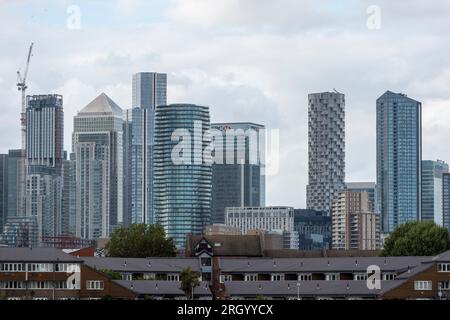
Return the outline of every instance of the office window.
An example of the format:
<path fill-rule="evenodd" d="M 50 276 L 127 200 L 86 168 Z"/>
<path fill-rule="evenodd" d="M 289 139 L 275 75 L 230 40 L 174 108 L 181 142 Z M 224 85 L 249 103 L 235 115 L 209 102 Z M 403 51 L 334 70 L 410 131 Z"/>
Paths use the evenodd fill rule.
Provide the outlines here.
<path fill-rule="evenodd" d="M 100 280 L 88 280 L 87 283 L 87 289 L 90 290 L 104 290 L 104 282 Z"/>
<path fill-rule="evenodd" d="M 415 280 L 414 285 L 415 290 L 422 291 L 428 290 L 432 290 L 432 281 L 416 281 Z"/>

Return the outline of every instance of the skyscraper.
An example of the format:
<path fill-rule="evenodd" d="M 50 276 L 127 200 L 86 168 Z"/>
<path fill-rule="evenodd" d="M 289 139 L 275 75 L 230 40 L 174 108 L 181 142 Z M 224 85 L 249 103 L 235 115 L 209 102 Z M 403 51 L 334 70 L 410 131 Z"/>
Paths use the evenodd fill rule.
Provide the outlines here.
<path fill-rule="evenodd" d="M 341 190 L 345 188 L 345 98 L 344 94 L 336 92 L 324 92 L 309 95 L 309 110 L 308 108 L 309 125 L 308 136 L 309 176 L 307 188 L 307 208 L 324 212 L 330 214 L 331 206 L 334 196 Z"/>
<path fill-rule="evenodd" d="M 123 128 L 123 222 L 126 227 L 132 223 L 132 164 L 131 160 L 132 156 L 132 111 L 130 108 L 129 110 L 125 110 Z"/>
<path fill-rule="evenodd" d="M 421 168 L 422 148 L 421 103 L 410 98 L 403 94 L 399 94 L 387 91 L 376 101 L 377 111 L 376 121 L 377 131 L 377 197 L 381 214 L 382 233 L 390 233 L 399 225 L 408 221 L 415 221 L 420 219 L 421 205 Z"/>
<path fill-rule="evenodd" d="M 207 132 L 210 128 L 210 116 L 208 107 L 189 104 L 175 104 L 156 107 L 154 169 L 155 180 L 154 189 L 156 222 L 162 225 L 166 232 L 167 236 L 173 238 L 178 248 L 184 248 L 187 234 L 201 234 L 205 226 L 210 223 L 211 207 L 211 185 L 212 173 L 211 164 L 212 160 L 211 153 L 203 152 L 211 143 L 211 137 Z"/>
<path fill-rule="evenodd" d="M 14 150 L 9 150 L 8 155 L 8 187 L 7 185 L 8 193 L 8 203 L 7 208 L 8 212 L 7 216 L 10 217 L 25 216 L 25 196 L 26 160 L 26 151 L 22 149 L 18 149 Z"/>
<path fill-rule="evenodd" d="M 8 154 L 0 154 L 0 234 L 2 231 L 4 225 L 6 221 L 8 210 Z"/>
<path fill-rule="evenodd" d="M 211 128 L 220 131 L 219 142 L 214 143 L 215 153 L 222 156 L 220 163 L 214 162 L 212 166 L 212 210 L 211 217 L 212 223 L 223 224 L 225 220 L 225 207 L 265 207 L 265 198 L 264 151 L 259 149 L 265 147 L 260 144 L 261 140 L 259 133 L 264 129 L 263 125 L 251 123 L 217 123 L 211 125 Z"/>
<path fill-rule="evenodd" d="M 442 192 L 442 197 L 443 201 L 442 202 L 443 222 L 442 222 L 444 227 L 450 232 L 450 173 L 444 173 L 443 176 L 442 183 L 443 181 Z"/>
<path fill-rule="evenodd" d="M 131 195 L 132 223 L 146 223 L 151 224 L 155 222 L 153 210 L 153 153 L 154 139 L 155 109 L 158 105 L 167 105 L 167 74 L 148 72 L 133 74 L 132 92 L 132 130 L 131 153 Z"/>
<path fill-rule="evenodd" d="M 62 199 L 60 227 L 61 231 L 61 235 L 65 235 L 76 236 L 76 197 L 77 193 L 76 184 L 76 166 L 75 155 L 71 154 L 69 159 L 63 160 L 62 167 L 62 178 L 63 182 L 62 187 Z"/>
<path fill-rule="evenodd" d="M 60 234 L 58 222 L 61 214 L 61 175 L 62 161 L 64 156 L 63 145 L 63 98 L 59 95 L 36 95 L 32 96 L 27 96 L 26 122 L 27 120 L 26 145 L 27 168 L 26 183 L 26 216 L 36 217 L 38 229 L 38 240 L 43 242 L 45 237 L 54 237 Z"/>
<path fill-rule="evenodd" d="M 441 226 L 443 221 L 442 206 L 442 182 L 443 174 L 449 172 L 449 166 L 443 161 L 439 160 L 435 161 L 429 160 L 422 160 L 421 179 L 422 179 L 421 198 L 422 205 L 421 216 L 421 221 L 433 221 Z"/>
<path fill-rule="evenodd" d="M 103 92 L 79 112 L 74 118 L 73 147 L 76 163 L 76 180 L 77 186 L 76 209 L 76 228 L 77 236 L 86 239 L 95 239 L 108 236 L 112 230 L 123 222 L 123 176 L 122 172 L 123 168 L 122 132 L 123 126 L 122 109 Z"/>

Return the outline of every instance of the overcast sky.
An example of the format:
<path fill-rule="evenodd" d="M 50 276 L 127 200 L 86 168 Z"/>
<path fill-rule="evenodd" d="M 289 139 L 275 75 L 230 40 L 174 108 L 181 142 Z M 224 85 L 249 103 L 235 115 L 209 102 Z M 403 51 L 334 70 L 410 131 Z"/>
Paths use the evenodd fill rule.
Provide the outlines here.
<path fill-rule="evenodd" d="M 142 70 L 168 73 L 168 103 L 187 102 L 210 106 L 212 122 L 252 121 L 280 130 L 280 167 L 277 174 L 267 177 L 267 204 L 304 207 L 307 178 L 307 94 L 311 92 L 331 91 L 335 88 L 346 95 L 346 181 L 375 181 L 376 160 L 375 139 L 375 99 L 387 90 L 404 93 L 423 103 L 423 159 L 450 159 L 450 0 L 386 0 L 309 1 L 303 0 L 137 0 L 71 0 L 0 0 L 0 153 L 20 146 L 20 97 L 15 85 L 17 68 L 23 67 L 30 42 L 36 42 L 29 72 L 28 94 L 58 93 L 64 96 L 65 122 L 65 146 L 69 152 L 74 115 L 103 91 L 124 109 L 131 105 L 131 75 Z M 379 7 L 381 20 L 373 20 L 376 16 L 366 12 L 371 4 Z M 80 25 L 77 29 L 76 11 L 80 10 Z"/>

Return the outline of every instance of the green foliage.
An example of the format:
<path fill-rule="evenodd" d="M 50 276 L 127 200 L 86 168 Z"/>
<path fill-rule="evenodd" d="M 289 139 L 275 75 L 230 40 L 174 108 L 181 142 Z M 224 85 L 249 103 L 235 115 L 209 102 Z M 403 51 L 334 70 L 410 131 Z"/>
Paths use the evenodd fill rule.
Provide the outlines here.
<path fill-rule="evenodd" d="M 154 257 L 170 257 L 176 255 L 176 248 L 172 240 L 173 239 L 166 239 L 166 235 L 164 229 L 159 225 L 134 224 L 130 226 L 118 228 L 114 230 L 106 247 L 109 257 L 133 257 L 137 258 Z"/>
<path fill-rule="evenodd" d="M 195 272 L 189 267 L 184 269 L 183 269 L 181 273 L 180 274 L 181 288 L 184 292 L 187 298 L 190 299 L 192 298 L 192 292 L 194 288 L 200 286 L 200 274 L 199 272 Z"/>
<path fill-rule="evenodd" d="M 106 295 L 102 297 L 101 300 L 113 300 L 113 297 L 110 295 Z"/>
<path fill-rule="evenodd" d="M 256 296 L 255 300 L 269 300 L 271 299 L 265 296 L 259 295 L 257 296 Z"/>
<path fill-rule="evenodd" d="M 112 271 L 113 270 L 107 269 L 101 269 L 100 271 L 108 276 L 114 280 L 122 280 L 122 276 L 121 273 Z"/>
<path fill-rule="evenodd" d="M 397 227 L 391 235 L 386 239 L 382 253 L 382 256 L 433 256 L 450 249 L 450 237 L 447 229 L 439 226 L 430 220 L 426 222 L 408 222 Z"/>

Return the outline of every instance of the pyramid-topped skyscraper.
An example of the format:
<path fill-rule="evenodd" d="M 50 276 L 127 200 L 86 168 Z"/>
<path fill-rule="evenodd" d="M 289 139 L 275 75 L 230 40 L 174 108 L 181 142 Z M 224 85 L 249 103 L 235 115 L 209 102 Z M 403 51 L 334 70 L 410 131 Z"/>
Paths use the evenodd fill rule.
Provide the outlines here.
<path fill-rule="evenodd" d="M 77 192 L 76 199 L 76 228 L 77 236 L 86 239 L 95 239 L 109 236 L 110 232 L 123 221 L 123 209 L 122 205 L 123 193 L 123 154 L 122 150 L 123 144 L 123 128 L 122 109 L 109 97 L 103 92 L 79 112 L 74 118 L 74 131 L 72 139 L 72 149 L 75 155 Z"/>

